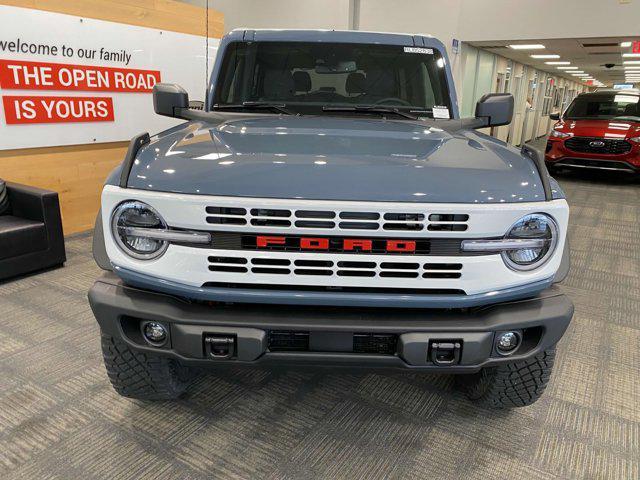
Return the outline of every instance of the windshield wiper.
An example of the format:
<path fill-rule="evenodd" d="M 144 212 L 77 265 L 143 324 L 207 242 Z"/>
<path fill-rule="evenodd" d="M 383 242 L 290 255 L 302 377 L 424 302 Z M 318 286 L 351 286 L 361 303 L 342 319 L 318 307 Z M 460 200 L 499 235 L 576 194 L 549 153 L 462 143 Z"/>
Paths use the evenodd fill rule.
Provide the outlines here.
<path fill-rule="evenodd" d="M 322 110 L 326 112 L 347 112 L 370 113 L 389 113 L 413 120 L 418 120 L 418 117 L 409 113 L 393 107 L 371 106 L 323 106 Z"/>
<path fill-rule="evenodd" d="M 245 101 L 240 104 L 215 104 L 213 107 L 214 110 L 253 109 L 270 109 L 289 115 L 299 115 L 287 109 L 285 104 L 278 104 L 266 102 L 249 101 Z"/>

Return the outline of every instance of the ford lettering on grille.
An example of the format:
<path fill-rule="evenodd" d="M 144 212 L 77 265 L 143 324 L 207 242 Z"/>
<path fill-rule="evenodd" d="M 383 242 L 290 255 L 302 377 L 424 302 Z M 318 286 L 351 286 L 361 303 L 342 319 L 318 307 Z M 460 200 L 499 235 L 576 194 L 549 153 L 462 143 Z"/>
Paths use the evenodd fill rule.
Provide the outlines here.
<path fill-rule="evenodd" d="M 427 254 L 430 249 L 430 241 L 423 239 L 396 239 L 374 238 L 353 238 L 305 236 L 256 235 L 258 236 L 245 236 L 243 240 L 243 247 L 261 250 L 268 250 L 314 252 L 320 253 L 324 252 L 333 253 L 337 252 L 344 253 L 366 253 L 413 254 Z"/>

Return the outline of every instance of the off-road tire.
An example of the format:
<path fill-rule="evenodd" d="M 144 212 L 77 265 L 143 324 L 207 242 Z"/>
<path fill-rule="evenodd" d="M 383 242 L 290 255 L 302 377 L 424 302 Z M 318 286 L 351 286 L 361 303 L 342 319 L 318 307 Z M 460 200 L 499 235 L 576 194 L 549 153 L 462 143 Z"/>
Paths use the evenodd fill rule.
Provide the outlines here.
<path fill-rule="evenodd" d="M 166 400 L 175 399 L 182 395 L 195 376 L 194 370 L 179 364 L 177 361 L 164 357 L 132 350 L 127 344 L 106 334 L 101 333 L 101 342 L 103 357 L 107 373 L 113 387 L 118 394 L 125 397 L 142 400 Z"/>
<path fill-rule="evenodd" d="M 479 405 L 492 408 L 507 408 L 522 407 L 530 405 L 537 401 L 543 393 L 547 385 L 552 371 L 555 355 L 555 347 L 544 351 L 531 359 L 507 363 L 494 367 L 484 368 L 480 372 L 470 375 L 463 375 L 458 378 L 458 384 L 470 399 Z"/>

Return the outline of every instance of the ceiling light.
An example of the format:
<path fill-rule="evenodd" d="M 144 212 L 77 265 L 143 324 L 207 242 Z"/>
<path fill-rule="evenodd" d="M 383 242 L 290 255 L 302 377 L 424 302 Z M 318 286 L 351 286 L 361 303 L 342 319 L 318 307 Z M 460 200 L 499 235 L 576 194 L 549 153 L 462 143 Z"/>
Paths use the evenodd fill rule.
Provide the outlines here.
<path fill-rule="evenodd" d="M 630 61 L 624 61 L 623 64 L 626 65 L 640 65 L 640 61 L 638 60 L 632 60 Z"/>
<path fill-rule="evenodd" d="M 559 66 L 561 67 L 556 67 L 557 69 L 562 70 L 577 70 L 578 68 L 579 67 L 569 66 Z"/>
<path fill-rule="evenodd" d="M 589 74 L 580 73 L 572 73 L 572 76 L 583 77 L 589 76 L 587 75 Z"/>
<path fill-rule="evenodd" d="M 584 71 L 580 70 L 576 70 L 568 73 L 572 73 L 581 74 L 585 73 Z"/>
<path fill-rule="evenodd" d="M 537 59 L 556 59 L 560 58 L 560 55 L 554 54 L 534 54 L 529 56 L 532 58 Z"/>
<path fill-rule="evenodd" d="M 550 65 L 569 65 L 572 63 L 568 61 L 547 61 L 549 62 L 545 62 L 545 64 Z"/>
<path fill-rule="evenodd" d="M 623 53 L 622 56 L 625 57 L 640 57 L 640 53 Z"/>
<path fill-rule="evenodd" d="M 543 49 L 546 47 L 545 46 L 541 44 L 510 44 L 512 45 L 508 45 L 508 47 L 513 49 L 520 50 L 526 50 Z"/>
<path fill-rule="evenodd" d="M 631 47 L 632 43 L 631 41 L 625 41 L 620 43 L 620 47 L 626 48 Z"/>

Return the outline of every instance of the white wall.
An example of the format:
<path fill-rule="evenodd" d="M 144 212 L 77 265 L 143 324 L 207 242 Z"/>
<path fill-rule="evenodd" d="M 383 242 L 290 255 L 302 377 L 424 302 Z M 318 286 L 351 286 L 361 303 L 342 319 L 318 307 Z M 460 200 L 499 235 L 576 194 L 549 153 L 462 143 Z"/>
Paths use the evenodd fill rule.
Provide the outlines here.
<path fill-rule="evenodd" d="M 521 40 L 528 39 L 637 36 L 640 32 L 640 0 L 630 0 L 625 5 L 616 0 L 462 0 L 458 34 L 461 39 L 467 41 L 502 40 Z M 443 9 L 450 1 L 440 0 L 439 3 Z"/>
<path fill-rule="evenodd" d="M 624 4 L 617 0 L 209 0 L 209 6 L 223 12 L 225 16 L 225 30 L 241 27 L 268 28 L 310 28 L 347 29 L 349 25 L 349 6 L 352 1 L 360 4 L 360 29 L 421 33 L 430 33 L 449 45 L 451 37 L 466 41 L 623 36 L 637 36 L 639 32 L 640 16 L 640 0 L 632 0 Z M 206 0 L 181 0 L 204 7 Z"/>
<path fill-rule="evenodd" d="M 209 7 L 220 11 L 224 14 L 225 32 L 231 31 L 236 28 L 240 28 L 313 29 L 349 29 L 349 0 L 209 0 Z M 206 0 L 187 0 L 191 3 L 204 6 Z"/>

